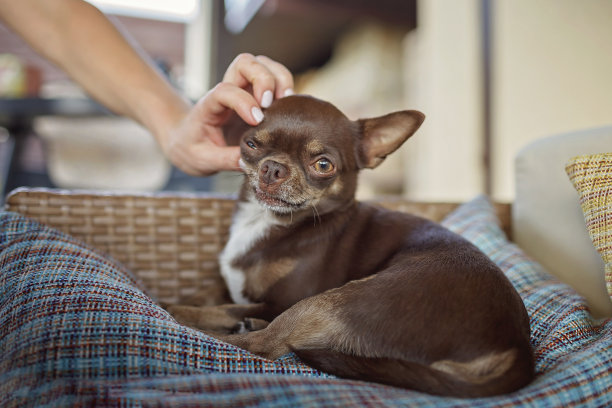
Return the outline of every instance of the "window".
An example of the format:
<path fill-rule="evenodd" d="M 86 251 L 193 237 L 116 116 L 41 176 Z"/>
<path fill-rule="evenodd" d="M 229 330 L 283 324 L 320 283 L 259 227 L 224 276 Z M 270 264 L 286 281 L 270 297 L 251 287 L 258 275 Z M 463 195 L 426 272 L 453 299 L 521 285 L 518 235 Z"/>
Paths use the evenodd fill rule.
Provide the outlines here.
<path fill-rule="evenodd" d="M 187 22 L 194 18 L 199 12 L 199 0 L 87 0 L 106 13 L 151 19 L 181 22 Z"/>

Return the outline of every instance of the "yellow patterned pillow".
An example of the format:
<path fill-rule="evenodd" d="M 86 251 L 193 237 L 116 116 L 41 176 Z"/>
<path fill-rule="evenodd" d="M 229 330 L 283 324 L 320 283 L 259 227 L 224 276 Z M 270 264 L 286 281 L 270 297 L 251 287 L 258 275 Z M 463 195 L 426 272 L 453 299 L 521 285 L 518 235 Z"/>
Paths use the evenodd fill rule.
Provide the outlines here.
<path fill-rule="evenodd" d="M 586 155 L 575 157 L 566 165 L 566 171 L 580 196 L 580 200 L 588 231 L 595 247 L 602 257 L 605 264 L 605 280 L 608 293 L 612 298 L 612 153 L 604 153 L 602 154 Z"/>

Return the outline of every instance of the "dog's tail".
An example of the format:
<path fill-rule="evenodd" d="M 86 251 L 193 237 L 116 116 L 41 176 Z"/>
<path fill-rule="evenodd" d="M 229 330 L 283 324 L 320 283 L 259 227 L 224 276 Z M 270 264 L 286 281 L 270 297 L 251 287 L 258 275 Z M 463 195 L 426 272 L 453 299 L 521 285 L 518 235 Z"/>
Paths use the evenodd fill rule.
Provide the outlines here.
<path fill-rule="evenodd" d="M 497 395 L 514 391 L 529 383 L 533 377 L 533 365 L 531 359 L 518 358 L 518 350 L 512 349 L 497 353 L 492 353 L 468 362 L 458 362 L 447 360 L 439 361 L 429 365 L 387 358 L 373 358 L 350 355 L 328 349 L 303 349 L 294 351 L 306 364 L 325 372 L 345 378 L 376 382 L 438 395 L 461 397 L 484 397 Z"/>

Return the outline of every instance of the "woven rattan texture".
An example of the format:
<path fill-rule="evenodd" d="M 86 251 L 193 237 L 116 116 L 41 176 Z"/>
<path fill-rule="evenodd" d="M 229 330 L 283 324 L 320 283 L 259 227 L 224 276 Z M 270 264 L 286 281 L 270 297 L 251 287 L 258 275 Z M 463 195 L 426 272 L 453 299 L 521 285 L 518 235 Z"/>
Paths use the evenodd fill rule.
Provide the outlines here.
<path fill-rule="evenodd" d="M 159 302 L 169 304 L 201 304 L 202 294 L 217 294 L 224 291 L 224 284 L 219 272 L 218 256 L 227 240 L 231 217 L 235 203 L 234 199 L 208 195 L 192 195 L 160 193 L 150 194 L 128 194 L 97 192 L 81 192 L 58 190 L 22 188 L 11 193 L 7 198 L 6 209 L 30 217 L 82 240 L 94 247 L 107 253 L 127 266 Z M 380 205 L 394 210 L 414 213 L 436 221 L 440 220 L 459 205 L 452 203 L 417 203 L 399 199 L 375 201 Z M 509 233 L 510 205 L 497 203 L 496 210 L 502 222 L 502 228 Z"/>
<path fill-rule="evenodd" d="M 382 206 L 392 210 L 406 212 L 418 215 L 439 222 L 443 220 L 445 216 L 458 207 L 460 203 L 424 202 L 416 202 L 400 199 L 382 199 L 374 202 Z M 506 203 L 494 203 L 493 205 L 497 216 L 500 221 L 500 226 L 508 238 L 511 238 L 511 205 Z"/>
<path fill-rule="evenodd" d="M 99 193 L 86 193 L 33 189 L 21 189 L 11 194 L 7 199 L 7 210 L 18 212 L 74 236 L 107 253 L 127 266 L 143 283 L 151 295 L 161 302 L 170 304 L 185 303 L 200 291 L 212 286 L 218 287 L 223 285 L 218 269 L 217 258 L 227 239 L 230 223 L 235 201 L 228 198 L 175 195 L 142 195 Z"/>

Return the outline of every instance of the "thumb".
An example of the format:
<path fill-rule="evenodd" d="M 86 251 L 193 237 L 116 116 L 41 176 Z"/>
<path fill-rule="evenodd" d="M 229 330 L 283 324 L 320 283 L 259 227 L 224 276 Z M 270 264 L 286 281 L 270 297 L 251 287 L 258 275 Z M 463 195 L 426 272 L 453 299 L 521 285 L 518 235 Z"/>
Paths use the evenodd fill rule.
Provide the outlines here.
<path fill-rule="evenodd" d="M 239 161 L 240 157 L 240 148 L 237 146 L 233 146 L 229 147 L 217 147 L 214 152 L 211 156 L 208 164 L 211 168 L 212 171 L 240 171 Z"/>

